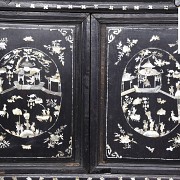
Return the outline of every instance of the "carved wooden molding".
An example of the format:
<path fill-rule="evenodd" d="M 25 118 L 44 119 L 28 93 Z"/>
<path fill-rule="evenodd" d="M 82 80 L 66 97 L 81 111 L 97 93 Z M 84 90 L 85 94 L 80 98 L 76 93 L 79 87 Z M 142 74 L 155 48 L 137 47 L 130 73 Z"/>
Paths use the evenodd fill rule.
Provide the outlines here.
<path fill-rule="evenodd" d="M 161 179 L 170 180 L 176 180 L 179 178 L 177 177 L 173 177 L 169 176 L 163 177 L 165 176 L 139 176 L 135 175 L 133 176 L 119 175 L 121 174 L 113 175 L 83 175 L 77 174 L 79 175 L 71 175 L 53 176 L 48 176 L 50 175 L 44 176 L 33 175 L 27 176 L 23 175 L 19 176 L 1 176 L 0 179 L 3 180 L 35 180 L 33 179 L 40 180 L 65 180 L 63 179 L 70 180 L 127 180 L 125 179 L 136 180 L 140 179 L 143 180 L 163 180 Z"/>
<path fill-rule="evenodd" d="M 161 3 L 153 2 L 125 2 L 127 1 L 121 2 L 105 2 L 107 3 L 101 2 L 78 2 L 58 1 L 60 2 L 54 1 L 27 1 L 27 2 L 20 0 L 22 1 L 11 1 L 5 0 L 1 2 L 0 3 L 0 8 L 13 9 L 19 10 L 23 10 L 27 9 L 33 11 L 39 10 L 44 11 L 55 10 L 60 12 L 63 11 L 69 11 L 67 12 L 76 11 L 94 11 L 98 12 L 103 11 L 111 11 L 109 12 L 120 11 L 124 12 L 129 11 L 140 12 L 146 10 L 144 11 L 152 12 L 156 10 L 164 11 L 168 11 L 176 10 L 176 8 L 173 2 L 172 1 L 168 2 Z"/>

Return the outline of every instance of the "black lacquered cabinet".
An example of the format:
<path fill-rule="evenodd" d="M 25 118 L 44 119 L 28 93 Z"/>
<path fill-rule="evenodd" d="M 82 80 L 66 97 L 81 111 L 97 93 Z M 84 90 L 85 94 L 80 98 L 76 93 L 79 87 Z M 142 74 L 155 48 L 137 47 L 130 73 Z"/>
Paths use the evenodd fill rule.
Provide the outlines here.
<path fill-rule="evenodd" d="M 112 1 L 100 2 L 76 1 L 11 1 L 5 0 L 0 3 L 0 149 L 0 171 L 2 179 L 25 179 L 29 180 L 34 179 L 88 179 L 133 179 L 166 179 L 170 180 L 179 179 L 180 160 L 179 156 L 180 138 L 179 132 L 180 100 L 180 65 L 178 51 L 178 42 L 177 11 L 178 1 L 174 2 L 169 0 L 163 1 L 126 1 L 122 2 Z"/>

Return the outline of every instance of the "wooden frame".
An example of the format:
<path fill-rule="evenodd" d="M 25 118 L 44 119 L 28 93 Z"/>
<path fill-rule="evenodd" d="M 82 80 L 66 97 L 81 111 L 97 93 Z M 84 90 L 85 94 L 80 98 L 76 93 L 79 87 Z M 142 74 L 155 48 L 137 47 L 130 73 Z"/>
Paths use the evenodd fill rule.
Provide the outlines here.
<path fill-rule="evenodd" d="M 105 125 L 107 101 L 106 103 L 107 94 L 106 96 L 107 80 L 107 40 L 106 27 L 114 27 L 125 26 L 130 26 L 130 24 L 134 26 L 141 25 L 145 23 L 150 27 L 154 24 L 156 27 L 159 23 L 162 27 L 164 25 L 177 26 L 177 14 L 155 14 L 157 15 L 149 14 L 137 14 L 139 15 L 131 14 L 122 14 L 116 15 L 112 14 L 106 15 L 98 14 L 94 14 L 92 18 L 92 24 L 91 28 L 92 32 L 91 41 L 92 46 L 91 51 L 92 57 L 91 68 L 91 106 L 90 110 L 91 114 L 91 123 L 90 127 L 91 137 L 90 144 L 91 152 L 96 152 L 91 154 L 91 173 L 112 173 L 135 174 L 162 174 L 175 175 L 179 174 L 178 167 L 179 169 L 179 163 L 171 161 L 154 161 L 142 160 L 124 159 L 120 157 L 117 161 L 115 160 L 109 161 L 105 158 L 106 150 L 105 139 L 107 135 L 106 132 L 106 123 Z M 116 153 L 112 156 L 118 156 Z"/>
<path fill-rule="evenodd" d="M 36 158 L 36 160 L 31 158 L 18 158 L 20 159 L 13 158 L 1 160 L 0 167 L 1 174 L 14 174 L 18 173 L 33 174 L 38 173 L 44 174 L 51 173 L 55 174 L 60 173 L 84 173 L 88 171 L 89 153 L 88 139 L 89 133 L 89 116 L 88 112 L 89 96 L 88 98 L 89 90 L 89 56 L 89 34 L 90 36 L 89 27 L 89 18 L 87 14 L 72 14 L 50 13 L 28 12 L 30 13 L 16 12 L 0 12 L 0 22 L 4 25 L 12 25 L 16 24 L 18 27 L 18 24 L 23 27 L 23 25 L 35 25 L 40 24 L 54 26 L 62 25 L 71 26 L 75 26 L 75 33 L 74 64 L 73 68 L 75 73 L 73 73 L 74 79 L 73 97 L 74 101 L 73 109 L 74 113 L 74 117 L 72 126 L 74 139 L 73 142 L 73 157 L 69 159 L 64 160 L 60 158 L 55 158 L 54 160 L 46 159 Z"/>
<path fill-rule="evenodd" d="M 48 179 L 54 177 L 60 179 L 76 178 L 91 179 L 98 178 L 102 179 L 107 178 L 109 179 L 144 178 L 148 177 L 153 178 L 171 178 L 171 175 L 179 175 L 179 162 L 164 161 L 167 164 L 156 162 L 126 160 L 111 162 L 107 162 L 104 158 L 105 153 L 104 144 L 105 131 L 104 130 L 105 125 L 106 85 L 106 38 L 105 29 L 107 25 L 112 24 L 116 26 L 117 24 L 126 25 L 129 23 L 134 24 L 147 24 L 148 26 L 152 24 L 159 24 L 177 25 L 177 9 L 171 0 L 165 0 L 162 2 L 157 2 L 148 0 L 124 1 L 107 0 L 106 2 L 98 0 L 93 2 L 77 0 L 69 1 L 50 1 L 46 0 L 42 1 L 10 0 L 4 0 L 0 2 L 0 23 L 4 25 L 12 24 L 19 25 L 27 24 L 36 25 L 40 24 L 47 25 L 53 25 L 57 26 L 62 24 L 75 26 L 75 36 L 76 40 L 75 49 L 75 87 L 74 91 L 75 103 L 74 107 L 75 117 L 73 128 L 73 133 L 75 137 L 74 143 L 75 155 L 70 161 L 59 159 L 52 161 L 45 160 L 23 159 L 18 160 L 16 159 L 1 161 L 0 166 L 0 174 L 6 178 L 16 178 L 14 175 L 18 174 L 17 179 L 31 178 L 40 178 L 44 177 Z M 81 175 L 84 173 L 97 173 L 102 174 L 107 173 L 118 174 L 116 175 L 107 175 L 103 176 L 99 175 Z M 65 173 L 72 175 L 64 175 Z"/>

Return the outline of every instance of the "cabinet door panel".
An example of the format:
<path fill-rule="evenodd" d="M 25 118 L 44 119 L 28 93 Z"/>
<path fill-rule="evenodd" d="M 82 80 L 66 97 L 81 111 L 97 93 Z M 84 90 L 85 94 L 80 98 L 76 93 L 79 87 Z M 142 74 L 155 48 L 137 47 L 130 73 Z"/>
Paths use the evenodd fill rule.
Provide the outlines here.
<path fill-rule="evenodd" d="M 15 15 L 6 13 L 1 16 L 0 37 L 0 66 L 1 71 L 0 76 L 0 145 L 0 152 L 1 166 L 6 169 L 10 165 L 12 161 L 19 164 L 26 162 L 23 168 L 30 172 L 31 170 L 40 166 L 39 172 L 45 172 L 44 165 L 55 172 L 65 172 L 72 167 L 74 171 L 83 172 L 85 167 L 83 157 L 85 150 L 80 151 L 84 145 L 88 149 L 84 143 L 82 124 L 86 125 L 86 119 L 83 123 L 83 119 L 85 108 L 81 106 L 85 103 L 83 95 L 85 91 L 81 91 L 85 82 L 80 78 L 84 78 L 88 84 L 85 72 L 88 65 L 88 59 L 84 70 L 84 64 L 81 65 L 81 56 L 83 57 L 85 52 L 88 53 L 87 47 L 84 39 L 88 40 L 87 26 L 86 15 L 78 14 L 73 15 L 53 13 L 31 13 Z M 82 45 L 85 48 L 79 49 Z"/>
<path fill-rule="evenodd" d="M 99 124 L 96 136 L 100 138 L 96 142 L 96 146 L 101 147 L 96 149 L 97 153 L 93 163 L 97 163 L 97 170 L 101 170 L 107 172 L 125 172 L 129 171 L 143 173 L 149 171 L 149 164 L 153 171 L 161 171 L 174 166 L 176 162 L 180 160 L 179 153 L 179 94 L 179 65 L 177 49 L 177 32 L 176 17 L 170 14 L 167 19 L 161 15 L 131 15 L 117 16 L 109 15 L 105 16 L 97 15 L 94 21 L 94 28 L 98 29 L 101 36 L 98 42 L 95 38 L 95 34 L 92 38 L 92 41 L 100 46 L 99 52 L 92 48 L 92 51 L 96 52 L 96 64 L 100 73 L 93 74 L 93 78 L 97 78 L 95 82 L 92 82 L 96 91 L 92 89 L 92 97 L 97 96 L 98 101 L 94 100 L 92 103 L 91 113 L 95 112 L 94 107 L 98 107 L 99 116 L 94 115 L 91 121 L 93 130 L 94 122 Z M 169 166 L 162 164 L 171 162 Z M 143 167 L 143 171 L 138 167 Z M 159 168 L 156 168 L 157 164 Z"/>

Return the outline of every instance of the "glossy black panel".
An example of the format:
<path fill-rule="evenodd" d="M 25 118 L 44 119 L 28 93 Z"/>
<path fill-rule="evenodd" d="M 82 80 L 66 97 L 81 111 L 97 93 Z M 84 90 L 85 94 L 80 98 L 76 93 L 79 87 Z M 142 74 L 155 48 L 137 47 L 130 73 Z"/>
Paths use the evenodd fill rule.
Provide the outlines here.
<path fill-rule="evenodd" d="M 73 116 L 73 61 L 74 39 L 75 27 L 60 26 L 51 28 L 50 26 L 20 26 L 1 26 L 1 38 L 0 42 L 1 46 L 1 100 L 1 147 L 1 157 L 47 157 L 72 158 L 73 150 L 73 136 L 72 132 Z"/>
<path fill-rule="evenodd" d="M 169 26 L 163 28 L 151 25 L 152 26 L 147 28 L 140 25 L 136 27 L 131 26 L 125 27 L 120 26 L 114 27 L 107 27 L 106 32 L 108 41 L 107 50 L 107 74 L 106 117 L 106 139 L 106 158 L 113 161 L 117 158 L 124 159 L 150 159 L 148 160 L 159 159 L 175 160 L 179 159 L 178 147 L 179 131 L 179 123 L 178 119 L 179 115 L 179 101 L 178 97 L 179 89 L 179 78 L 178 80 L 179 65 L 177 51 L 177 28 Z"/>

